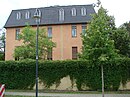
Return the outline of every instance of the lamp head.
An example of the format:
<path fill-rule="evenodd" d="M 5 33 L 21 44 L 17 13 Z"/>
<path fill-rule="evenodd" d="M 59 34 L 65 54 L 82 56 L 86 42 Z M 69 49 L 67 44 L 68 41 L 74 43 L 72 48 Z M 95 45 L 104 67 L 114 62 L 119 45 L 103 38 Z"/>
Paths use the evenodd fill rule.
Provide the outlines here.
<path fill-rule="evenodd" d="M 36 19 L 36 23 L 40 23 L 41 13 L 41 11 L 37 8 L 34 13 L 33 19 L 34 17 Z"/>
<path fill-rule="evenodd" d="M 35 11 L 34 16 L 33 17 L 37 19 L 41 18 L 41 13 L 39 9 L 37 8 Z"/>

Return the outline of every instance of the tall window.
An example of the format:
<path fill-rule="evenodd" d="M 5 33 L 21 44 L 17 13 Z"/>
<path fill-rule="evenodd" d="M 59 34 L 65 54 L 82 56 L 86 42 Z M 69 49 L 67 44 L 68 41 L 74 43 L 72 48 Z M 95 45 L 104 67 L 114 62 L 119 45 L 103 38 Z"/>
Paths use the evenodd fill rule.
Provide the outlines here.
<path fill-rule="evenodd" d="M 77 30 L 76 25 L 72 25 L 72 37 L 76 37 L 77 35 Z"/>
<path fill-rule="evenodd" d="M 82 7 L 84 8 L 81 8 L 81 15 L 84 16 L 85 16 L 87 12 L 86 13 L 86 8 Z"/>
<path fill-rule="evenodd" d="M 82 27 L 82 34 L 85 34 L 87 28 L 86 24 L 83 24 Z"/>
<path fill-rule="evenodd" d="M 30 14 L 29 11 L 26 11 L 25 15 L 25 19 L 29 19 L 30 18 Z"/>
<path fill-rule="evenodd" d="M 47 60 L 52 60 L 52 49 L 48 49 L 47 58 Z"/>
<path fill-rule="evenodd" d="M 72 15 L 72 16 L 76 16 L 76 9 L 74 8 L 71 9 Z"/>
<path fill-rule="evenodd" d="M 22 13 L 18 12 L 16 18 L 18 20 L 22 19 L 21 18 L 21 14 Z"/>
<path fill-rule="evenodd" d="M 59 12 L 59 21 L 64 21 L 64 9 L 60 9 Z"/>
<path fill-rule="evenodd" d="M 72 59 L 74 59 L 74 60 L 78 58 L 77 54 L 78 52 L 77 47 L 72 47 Z"/>
<path fill-rule="evenodd" d="M 48 37 L 51 38 L 52 38 L 52 27 L 48 27 Z"/>
<path fill-rule="evenodd" d="M 19 39 L 20 29 L 16 29 L 15 38 L 17 41 Z"/>
<path fill-rule="evenodd" d="M 15 56 L 15 61 L 21 60 L 19 59 L 22 57 L 16 56 Z M 20 46 L 15 46 L 15 50 L 17 48 L 20 48 Z"/>

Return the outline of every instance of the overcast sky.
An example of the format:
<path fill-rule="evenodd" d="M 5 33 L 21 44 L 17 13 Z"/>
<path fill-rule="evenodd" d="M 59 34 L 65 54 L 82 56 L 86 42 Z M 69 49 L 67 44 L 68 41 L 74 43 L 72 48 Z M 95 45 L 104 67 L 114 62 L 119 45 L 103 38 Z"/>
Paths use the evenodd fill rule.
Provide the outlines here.
<path fill-rule="evenodd" d="M 82 5 L 95 3 L 98 1 L 96 0 L 0 0 L 0 28 L 4 28 L 3 27 L 9 16 L 12 10 L 21 9 L 31 8 L 44 7 L 56 5 Z M 128 22 L 130 19 L 130 7 L 129 3 L 130 5 L 130 0 L 100 0 L 102 4 L 103 7 L 108 10 L 108 14 L 114 16 L 115 18 L 115 22 L 117 27 L 124 23 L 124 22 Z"/>

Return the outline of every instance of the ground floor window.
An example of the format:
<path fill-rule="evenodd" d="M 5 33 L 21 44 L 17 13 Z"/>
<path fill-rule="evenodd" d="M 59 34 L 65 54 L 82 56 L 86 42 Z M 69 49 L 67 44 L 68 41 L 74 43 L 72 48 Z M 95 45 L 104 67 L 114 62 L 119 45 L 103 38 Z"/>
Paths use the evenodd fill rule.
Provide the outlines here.
<path fill-rule="evenodd" d="M 77 47 L 72 47 L 72 59 L 74 60 L 78 58 L 77 54 L 78 52 Z"/>
<path fill-rule="evenodd" d="M 53 59 L 52 56 L 52 49 L 48 49 L 47 58 L 47 60 L 52 60 Z"/>

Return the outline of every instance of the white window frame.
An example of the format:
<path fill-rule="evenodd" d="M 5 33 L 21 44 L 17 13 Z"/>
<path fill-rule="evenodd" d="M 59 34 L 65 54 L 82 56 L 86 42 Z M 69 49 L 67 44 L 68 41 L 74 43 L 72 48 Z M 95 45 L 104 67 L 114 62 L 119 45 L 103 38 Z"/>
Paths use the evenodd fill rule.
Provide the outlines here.
<path fill-rule="evenodd" d="M 28 11 L 26 11 L 25 15 L 25 19 L 29 19 L 30 17 L 30 12 Z"/>
<path fill-rule="evenodd" d="M 15 40 L 19 40 L 20 29 L 18 28 L 17 27 L 15 34 Z"/>
<path fill-rule="evenodd" d="M 71 34 L 72 32 L 72 37 L 77 37 L 77 26 L 76 25 L 72 25 L 72 30 Z"/>
<path fill-rule="evenodd" d="M 61 8 L 59 11 L 59 21 L 64 21 L 64 9 Z"/>
<path fill-rule="evenodd" d="M 71 9 L 72 16 L 76 16 L 76 9 L 74 8 Z"/>
<path fill-rule="evenodd" d="M 21 19 L 21 13 L 19 12 L 17 12 L 17 18 L 16 16 L 17 20 L 19 20 Z"/>
<path fill-rule="evenodd" d="M 81 14 L 82 16 L 86 16 L 87 13 L 86 8 L 82 7 L 84 8 L 81 8 Z"/>
<path fill-rule="evenodd" d="M 84 33 L 87 29 L 87 25 L 86 24 L 82 24 L 82 33 Z"/>

